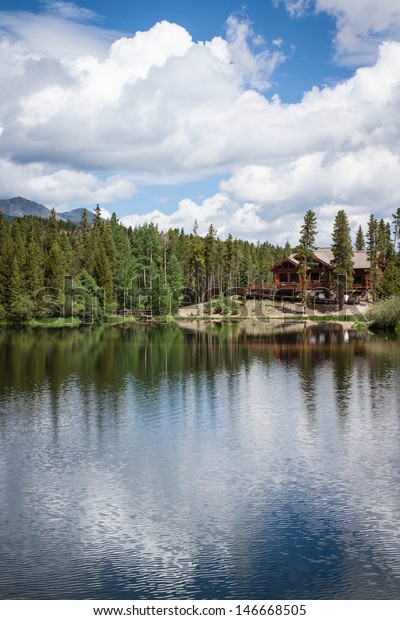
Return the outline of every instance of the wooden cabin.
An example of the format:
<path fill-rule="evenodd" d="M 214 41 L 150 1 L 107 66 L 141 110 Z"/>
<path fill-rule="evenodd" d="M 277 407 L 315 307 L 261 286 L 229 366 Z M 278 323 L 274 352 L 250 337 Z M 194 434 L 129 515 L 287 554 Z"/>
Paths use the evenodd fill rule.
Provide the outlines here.
<path fill-rule="evenodd" d="M 315 259 L 314 264 L 311 265 L 308 272 L 308 282 L 307 289 L 312 290 L 316 288 L 325 287 L 332 290 L 335 286 L 333 279 L 333 271 L 332 262 L 334 257 L 331 248 L 320 248 L 314 251 Z M 295 282 L 299 291 L 301 288 L 299 274 L 298 275 L 299 264 L 295 253 L 277 263 L 272 268 L 274 286 L 292 286 Z M 353 278 L 353 288 L 369 288 L 369 275 L 370 263 L 366 251 L 354 251 L 353 256 L 354 269 Z"/>
<path fill-rule="evenodd" d="M 247 293 L 248 297 L 260 298 L 276 296 L 292 298 L 296 298 L 301 293 L 301 285 L 299 273 L 299 262 L 295 253 L 294 253 L 275 264 L 272 268 L 273 284 L 250 284 Z M 307 291 L 334 291 L 336 287 L 336 282 L 333 276 L 332 262 L 334 257 L 331 248 L 320 248 L 314 251 L 315 261 L 309 268 L 307 276 Z M 370 264 L 366 251 L 355 251 L 353 255 L 354 270 L 352 287 L 347 293 L 359 296 L 368 290 L 370 286 L 369 276 Z"/>

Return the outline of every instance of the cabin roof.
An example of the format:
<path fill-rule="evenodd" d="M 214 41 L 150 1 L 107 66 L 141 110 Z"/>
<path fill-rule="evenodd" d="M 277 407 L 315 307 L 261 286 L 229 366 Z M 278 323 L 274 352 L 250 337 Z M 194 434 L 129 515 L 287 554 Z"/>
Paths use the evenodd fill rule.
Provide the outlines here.
<path fill-rule="evenodd" d="M 315 256 L 318 261 L 330 266 L 333 259 L 333 254 L 330 248 L 319 248 L 314 251 Z M 291 260 L 297 266 L 300 264 L 296 257 L 298 253 L 293 253 L 285 260 Z M 285 259 L 275 265 L 274 268 L 280 265 L 280 263 L 283 263 Z"/>
<path fill-rule="evenodd" d="M 368 258 L 367 252 L 363 251 L 353 251 L 353 257 L 354 269 L 370 269 L 370 262 Z M 330 247 L 324 247 L 320 248 L 317 248 L 314 253 L 317 260 L 330 267 L 334 258 L 332 250 Z M 294 253 L 289 256 L 275 264 L 272 268 L 273 270 L 278 267 L 287 260 L 291 261 L 294 265 L 298 266 L 299 262 L 296 257 L 296 253 Z"/>
<path fill-rule="evenodd" d="M 354 269 L 366 269 L 370 268 L 370 262 L 366 251 L 353 251 L 353 259 Z M 332 250 L 330 247 L 324 247 L 322 248 L 318 248 L 315 252 L 316 257 L 320 260 L 330 266 L 334 258 Z"/>
<path fill-rule="evenodd" d="M 289 261 L 290 262 L 296 267 L 300 266 L 299 265 L 299 261 L 295 258 L 295 254 L 291 254 L 290 256 L 284 258 L 275 264 L 273 267 L 274 268 L 278 267 L 284 263 Z"/>
<path fill-rule="evenodd" d="M 368 257 L 367 252 L 363 251 L 355 251 L 353 255 L 354 268 L 357 269 L 370 269 L 371 266 L 370 261 Z"/>
<path fill-rule="evenodd" d="M 329 266 L 331 266 L 331 264 L 334 258 L 331 248 L 325 247 L 321 248 L 316 248 L 315 253 L 316 258 L 325 264 Z"/>

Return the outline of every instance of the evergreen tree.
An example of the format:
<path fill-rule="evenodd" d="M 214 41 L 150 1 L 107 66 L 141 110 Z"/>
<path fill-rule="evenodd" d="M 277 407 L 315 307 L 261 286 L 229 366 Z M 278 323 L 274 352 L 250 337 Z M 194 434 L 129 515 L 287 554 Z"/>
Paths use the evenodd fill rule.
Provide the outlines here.
<path fill-rule="evenodd" d="M 65 270 L 64 272 L 64 257 L 59 243 L 56 240 L 51 247 L 48 257 L 46 285 L 52 289 L 53 289 L 53 293 L 56 297 L 63 289 Z"/>
<path fill-rule="evenodd" d="M 279 260 L 290 255 L 292 251 L 291 246 L 288 240 L 287 240 L 283 249 L 282 255 Z"/>
<path fill-rule="evenodd" d="M 80 270 L 88 268 L 90 257 L 90 246 L 89 241 L 90 237 L 91 227 L 88 217 L 87 209 L 84 209 L 82 215 L 74 240 L 75 256 L 75 271 L 79 272 Z"/>
<path fill-rule="evenodd" d="M 12 264 L 9 293 L 8 306 L 8 317 L 12 323 L 20 323 L 32 318 L 34 310 L 34 305 L 32 301 L 26 293 L 24 288 L 23 279 L 20 269 L 18 260 L 16 256 L 14 256 Z"/>
<path fill-rule="evenodd" d="M 177 246 L 176 255 L 182 267 L 184 279 L 184 284 L 185 288 L 190 288 L 191 284 L 190 261 L 189 263 L 190 249 L 190 240 L 189 236 L 185 234 L 183 229 L 180 229 L 177 241 Z"/>
<path fill-rule="evenodd" d="M 365 240 L 363 231 L 361 225 L 360 225 L 357 232 L 355 244 L 355 248 L 357 251 L 361 251 L 365 250 Z"/>
<path fill-rule="evenodd" d="M 387 258 L 392 254 L 391 249 L 392 244 L 390 236 L 388 240 L 387 232 L 387 228 L 385 223 L 383 219 L 381 219 L 378 224 L 377 241 L 377 247 L 378 263 L 380 271 L 384 272 Z"/>
<path fill-rule="evenodd" d="M 262 243 L 259 248 L 260 258 L 260 262 L 259 269 L 261 277 L 262 282 L 265 283 L 271 282 L 272 278 L 271 268 L 275 263 L 273 255 L 272 249 L 269 243 Z"/>
<path fill-rule="evenodd" d="M 115 286 L 118 290 L 123 288 L 121 283 L 124 276 L 124 267 L 126 259 L 131 256 L 131 250 L 128 237 L 127 232 L 123 225 L 119 223 L 115 213 L 113 213 L 110 220 L 110 224 L 113 240 L 113 245 L 115 253 L 114 260 L 114 274 Z"/>
<path fill-rule="evenodd" d="M 117 251 L 115 243 L 114 238 L 111 221 L 109 219 L 104 225 L 101 238 L 101 242 L 107 255 L 110 267 L 112 274 L 114 286 L 118 285 L 117 284 L 118 278 L 118 262 Z"/>
<path fill-rule="evenodd" d="M 51 211 L 50 216 L 46 222 L 44 243 L 46 252 L 50 252 L 50 249 L 54 243 L 58 240 L 60 232 L 60 228 L 55 209 L 53 208 Z"/>
<path fill-rule="evenodd" d="M 42 264 L 42 255 L 40 247 L 35 239 L 31 239 L 28 246 L 27 250 L 26 267 L 25 265 L 27 291 L 31 298 L 34 299 L 36 294 L 44 285 L 44 272 Z"/>
<path fill-rule="evenodd" d="M 121 268 L 118 289 L 118 308 L 131 315 L 139 306 L 139 300 L 140 290 L 139 286 L 140 266 L 134 256 L 130 253 L 128 253 L 123 262 Z"/>
<path fill-rule="evenodd" d="M 191 236 L 190 241 L 189 267 L 190 281 L 189 287 L 194 291 L 196 301 L 201 299 L 204 291 L 205 263 L 204 250 L 204 242 L 202 238 L 196 234 Z"/>
<path fill-rule="evenodd" d="M 9 228 L 10 228 L 9 223 L 3 218 L 3 214 L 4 213 L 0 212 L 0 247 L 1 249 L 3 243 L 10 233 Z"/>
<path fill-rule="evenodd" d="M 239 268 L 239 286 L 245 288 L 254 280 L 253 273 L 251 258 L 250 244 L 247 242 L 242 243 L 242 257 Z"/>
<path fill-rule="evenodd" d="M 224 296 L 227 293 L 231 293 L 233 284 L 234 255 L 234 245 L 232 236 L 230 232 L 224 244 L 224 249 L 222 259 L 223 263 L 224 279 L 224 291 L 223 289 Z"/>
<path fill-rule="evenodd" d="M 300 233 L 299 245 L 297 246 L 296 253 L 297 259 L 299 262 L 299 274 L 301 285 L 301 295 L 303 307 L 303 312 L 307 314 L 307 301 L 308 273 L 309 269 L 315 260 L 315 255 L 314 253 L 316 248 L 315 241 L 317 233 L 317 225 L 315 212 L 309 209 L 304 216 L 304 222 L 301 228 Z"/>
<path fill-rule="evenodd" d="M 236 289 L 239 285 L 240 267 L 243 255 L 243 248 L 242 244 L 238 239 L 234 239 L 233 244 L 233 258 L 232 281 L 232 294 L 236 294 Z M 260 261 L 261 269 L 265 269 L 264 268 L 263 258 L 264 256 L 261 251 L 260 256 Z"/>
<path fill-rule="evenodd" d="M 153 263 L 157 267 L 163 266 L 163 256 L 164 254 L 159 231 L 153 222 L 134 229 L 131 240 L 131 251 L 140 268 L 140 286 L 145 289 L 150 286 L 150 267 Z"/>
<path fill-rule="evenodd" d="M 338 288 L 338 293 L 339 309 L 343 309 L 345 291 L 351 289 L 353 281 L 353 271 L 354 267 L 353 260 L 353 254 L 349 222 L 346 214 L 344 210 L 340 210 L 337 214 L 334 223 L 332 238 L 332 252 L 334 257 L 332 262 L 333 272 Z"/>
<path fill-rule="evenodd" d="M 89 234 L 86 241 L 86 252 L 85 261 L 82 267 L 88 271 L 89 275 L 94 276 L 96 265 L 96 257 L 102 244 L 103 234 L 104 222 L 101 216 L 101 210 L 98 203 L 94 211 L 95 216 L 93 220 Z"/>
<path fill-rule="evenodd" d="M 386 242 L 385 257 L 385 261 L 387 262 L 391 260 L 395 255 L 394 243 L 393 242 L 391 234 L 391 230 L 390 223 L 386 222 Z"/>
<path fill-rule="evenodd" d="M 161 269 L 152 261 L 147 268 L 147 285 L 143 297 L 143 305 L 145 310 L 150 310 L 157 315 L 162 314 L 166 314 L 168 311 L 168 296 L 169 298 L 167 287 L 164 276 Z"/>
<path fill-rule="evenodd" d="M 367 249 L 367 253 L 370 263 L 369 276 L 372 295 L 374 300 L 376 299 L 378 285 L 380 273 L 379 267 L 378 236 L 378 222 L 375 217 L 371 214 L 368 224 L 367 237 L 366 235 L 367 241 L 366 245 Z"/>
<path fill-rule="evenodd" d="M 217 258 L 216 254 L 217 240 L 216 231 L 212 224 L 210 226 L 204 242 L 205 278 L 206 276 L 206 300 L 209 300 L 213 295 L 213 290 L 215 287 L 216 258 Z"/>
<path fill-rule="evenodd" d="M 78 271 L 76 263 L 73 249 L 70 238 L 63 230 L 60 235 L 58 243 L 60 247 L 63 258 L 63 270 L 65 275 L 76 275 Z"/>
<path fill-rule="evenodd" d="M 171 314 L 176 314 L 182 299 L 183 287 L 183 273 L 178 259 L 173 254 L 168 262 L 167 275 L 167 283 L 169 291 L 169 305 L 168 312 Z"/>
<path fill-rule="evenodd" d="M 377 250 L 376 254 L 377 262 L 375 277 L 376 290 L 377 296 L 382 296 L 382 291 L 386 297 L 389 290 L 395 290 L 396 288 L 398 262 L 398 258 L 396 258 L 394 246 L 391 236 L 391 231 L 390 224 L 381 219 L 378 224 L 377 239 Z M 383 273 L 384 281 L 379 282 Z M 387 277 L 385 276 L 388 269 Z"/>
<path fill-rule="evenodd" d="M 14 257 L 14 243 L 10 233 L 4 239 L 0 249 L 0 305 L 7 308 L 8 304 L 9 295 L 13 261 Z"/>
<path fill-rule="evenodd" d="M 395 252 L 399 252 L 400 232 L 400 208 L 398 208 L 395 214 L 392 215 L 393 219 L 394 235 L 394 239 L 393 243 Z"/>
<path fill-rule="evenodd" d="M 170 228 L 167 233 L 168 237 L 168 260 L 173 254 L 177 258 L 180 263 L 179 250 L 179 230 Z"/>
<path fill-rule="evenodd" d="M 9 273 L 10 267 L 9 260 L 4 258 L 4 249 L 6 242 L 10 241 L 10 227 L 8 222 L 3 217 L 3 215 L 0 211 L 0 319 L 6 318 L 7 314 L 6 308 L 5 306 L 6 292 L 9 280 Z M 11 251 L 11 257 L 12 255 L 12 249 Z"/>
<path fill-rule="evenodd" d="M 84 208 L 82 214 L 80 222 L 78 227 L 78 231 L 81 232 L 83 240 L 85 241 L 89 235 L 90 234 L 91 226 L 89 220 L 88 213 L 86 208 Z"/>
<path fill-rule="evenodd" d="M 100 243 L 96 251 L 94 261 L 94 268 L 93 277 L 98 287 L 103 291 L 104 297 L 104 304 L 108 306 L 112 306 L 114 294 L 113 276 L 108 256 L 102 244 Z"/>
<path fill-rule="evenodd" d="M 95 209 L 94 210 L 94 214 L 95 216 L 93 221 L 93 225 L 92 227 L 95 231 L 100 233 L 102 231 L 104 224 L 104 222 L 101 216 L 101 209 L 99 205 L 100 204 L 97 204 Z"/>
<path fill-rule="evenodd" d="M 22 270 L 25 263 L 26 257 L 26 248 L 24 236 L 23 226 L 21 226 L 21 219 L 15 218 L 13 222 L 11 230 L 14 243 L 14 252 L 18 259 L 18 262 Z"/>
<path fill-rule="evenodd" d="M 400 297 L 400 270 L 396 260 L 394 256 L 390 259 L 389 259 L 386 265 L 384 276 L 377 286 L 377 296 L 380 298 L 387 298 L 393 296 Z"/>
<path fill-rule="evenodd" d="M 68 301 L 69 307 L 66 312 L 66 316 L 76 316 L 80 318 L 84 324 L 100 323 L 104 318 L 105 313 L 104 304 L 104 297 L 103 292 L 96 284 L 93 278 L 88 274 L 86 270 L 82 270 L 77 277 L 73 279 L 72 285 L 72 290 L 67 290 L 66 306 Z"/>

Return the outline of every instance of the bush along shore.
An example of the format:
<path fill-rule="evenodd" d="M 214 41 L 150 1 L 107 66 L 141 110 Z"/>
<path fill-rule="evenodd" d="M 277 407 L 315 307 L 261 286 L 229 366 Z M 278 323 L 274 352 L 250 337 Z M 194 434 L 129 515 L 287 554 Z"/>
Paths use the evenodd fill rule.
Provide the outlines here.
<path fill-rule="evenodd" d="M 369 308 L 366 314 L 366 318 L 369 323 L 370 329 L 375 332 L 386 332 L 400 337 L 400 296 L 393 296 L 387 299 L 379 301 Z"/>

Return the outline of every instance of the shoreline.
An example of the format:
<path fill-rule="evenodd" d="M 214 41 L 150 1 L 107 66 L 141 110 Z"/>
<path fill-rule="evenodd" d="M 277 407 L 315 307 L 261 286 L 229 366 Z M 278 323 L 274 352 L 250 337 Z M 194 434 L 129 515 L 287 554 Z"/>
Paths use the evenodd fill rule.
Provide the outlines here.
<path fill-rule="evenodd" d="M 357 318 L 343 314 L 339 315 L 316 315 L 294 316 L 290 315 L 263 317 L 252 316 L 246 317 L 240 317 L 220 315 L 193 317 L 175 316 L 155 316 L 149 321 L 142 321 L 134 317 L 127 318 L 117 317 L 110 317 L 111 320 L 99 322 L 88 323 L 75 319 L 58 317 L 53 319 L 35 319 L 15 324 L 4 321 L 0 322 L 0 329 L 77 329 L 107 327 L 151 327 L 163 325 L 175 324 L 181 327 L 230 325 L 235 326 L 255 326 L 273 328 L 296 326 L 304 328 L 315 325 L 326 326 L 336 325 L 345 329 L 354 329 L 354 325 L 362 325 L 368 328 L 368 323 L 364 317 Z"/>

